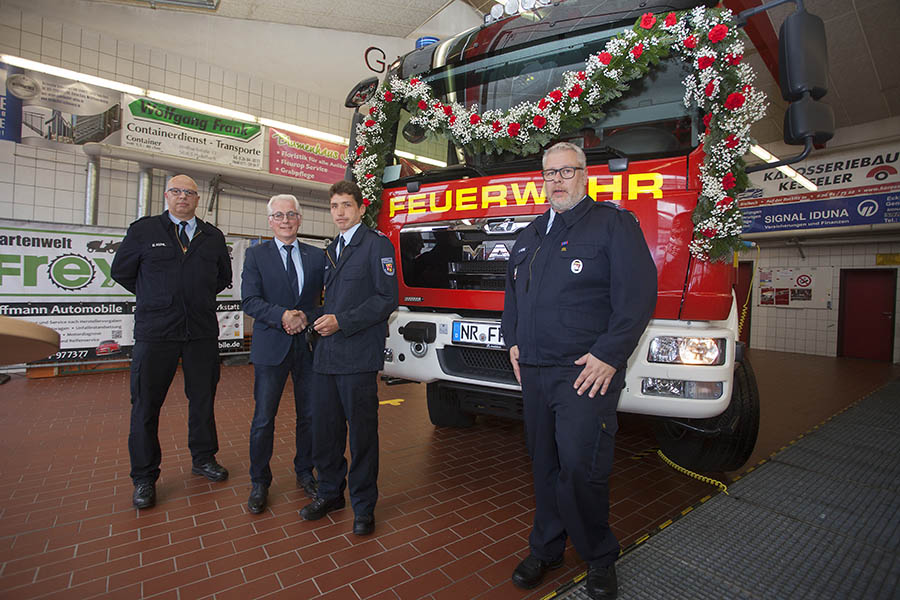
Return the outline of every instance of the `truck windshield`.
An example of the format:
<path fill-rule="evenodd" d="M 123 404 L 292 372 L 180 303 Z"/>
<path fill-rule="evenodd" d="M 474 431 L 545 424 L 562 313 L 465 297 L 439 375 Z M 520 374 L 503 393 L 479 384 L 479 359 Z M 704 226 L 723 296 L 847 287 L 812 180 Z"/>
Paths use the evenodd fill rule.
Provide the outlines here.
<path fill-rule="evenodd" d="M 435 95 L 444 103 L 457 102 L 470 107 L 477 106 L 479 112 L 495 109 L 506 110 L 524 101 L 537 102 L 561 84 L 564 71 L 581 70 L 588 55 L 601 51 L 607 39 L 621 32 L 623 27 L 568 38 L 556 39 L 458 64 L 451 64 L 434 69 L 419 76 L 431 85 Z M 624 95 L 606 105 L 604 118 L 586 123 L 577 131 L 558 139 L 576 142 L 586 150 L 590 162 L 597 162 L 618 152 L 632 158 L 669 156 L 688 152 L 698 144 L 695 113 L 683 105 L 684 90 L 682 82 L 688 67 L 679 59 L 670 58 L 663 61 L 649 76 L 631 83 Z M 485 173 L 510 169 L 503 166 L 513 161 L 521 161 L 521 157 L 500 154 L 468 155 L 448 141 L 429 134 L 423 137 L 409 121 L 411 115 L 403 110 L 396 134 L 396 156 L 401 168 L 399 177 L 405 178 L 451 165 L 464 164 Z M 435 178 L 439 173 L 429 173 L 429 179 Z"/>

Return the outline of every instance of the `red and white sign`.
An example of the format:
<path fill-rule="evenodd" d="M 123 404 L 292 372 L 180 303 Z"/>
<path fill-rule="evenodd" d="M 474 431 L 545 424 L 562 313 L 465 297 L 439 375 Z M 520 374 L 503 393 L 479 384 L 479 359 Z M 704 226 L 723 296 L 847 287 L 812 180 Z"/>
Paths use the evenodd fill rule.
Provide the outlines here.
<path fill-rule="evenodd" d="M 329 142 L 269 127 L 269 172 L 273 174 L 330 184 L 345 178 L 347 146 Z"/>

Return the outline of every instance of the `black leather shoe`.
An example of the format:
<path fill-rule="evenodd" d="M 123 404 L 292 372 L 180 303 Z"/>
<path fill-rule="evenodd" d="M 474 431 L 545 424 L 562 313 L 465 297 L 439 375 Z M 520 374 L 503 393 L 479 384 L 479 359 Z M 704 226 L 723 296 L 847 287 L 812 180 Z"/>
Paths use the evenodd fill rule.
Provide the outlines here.
<path fill-rule="evenodd" d="M 267 502 L 268 487 L 260 483 L 253 483 L 252 490 L 248 499 L 247 505 L 250 512 L 254 514 L 260 514 L 265 510 Z"/>
<path fill-rule="evenodd" d="M 324 517 L 327 513 L 344 508 L 345 502 L 343 495 L 330 499 L 325 499 L 317 496 L 312 502 L 300 510 L 300 515 L 304 520 L 311 521 L 318 520 Z"/>
<path fill-rule="evenodd" d="M 358 536 L 364 536 L 372 534 L 374 532 L 375 524 L 375 520 L 373 515 L 362 515 L 354 517 L 353 529 L 353 533 Z"/>
<path fill-rule="evenodd" d="M 613 599 L 617 597 L 617 578 L 614 564 L 606 568 L 598 567 L 589 567 L 587 575 L 586 591 L 592 600 L 602 600 Z"/>
<path fill-rule="evenodd" d="M 317 481 L 314 477 L 310 476 L 302 481 L 299 477 L 297 480 L 297 486 L 304 490 L 307 496 L 314 499 L 316 496 L 318 485 Z"/>
<path fill-rule="evenodd" d="M 564 561 L 564 557 L 548 562 L 543 561 L 530 553 L 515 569 L 512 576 L 512 581 L 516 586 L 526 589 L 532 589 L 538 586 L 542 581 L 545 574 L 548 570 L 556 569 L 562 566 Z"/>
<path fill-rule="evenodd" d="M 215 459 L 212 459 L 200 465 L 193 465 L 191 470 L 193 474 L 201 475 L 212 481 L 216 482 L 225 481 L 228 477 L 229 473 L 226 469 L 215 461 Z"/>
<path fill-rule="evenodd" d="M 144 509 L 154 507 L 156 500 L 156 496 L 155 483 L 137 483 L 135 487 L 133 495 L 133 505 L 139 509 Z"/>

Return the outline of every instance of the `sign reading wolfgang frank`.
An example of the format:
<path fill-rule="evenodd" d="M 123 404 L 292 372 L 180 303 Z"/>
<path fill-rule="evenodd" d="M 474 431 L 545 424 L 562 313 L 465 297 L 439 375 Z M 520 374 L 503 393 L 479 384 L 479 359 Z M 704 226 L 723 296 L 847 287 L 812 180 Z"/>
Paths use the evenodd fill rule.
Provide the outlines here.
<path fill-rule="evenodd" d="M 261 125 L 240 121 L 189 110 L 147 98 L 124 95 L 126 105 L 123 114 L 122 146 L 129 147 L 230 166 L 261 170 L 264 145 Z"/>
<path fill-rule="evenodd" d="M 135 296 L 110 278 L 111 265 L 125 233 L 122 229 L 61 224 L 33 223 L 0 220 L 0 315 L 25 319 L 59 331 L 61 343 L 59 352 L 39 362 L 76 362 L 103 359 L 120 360 L 129 356 L 133 345 L 134 308 Z M 243 341 L 243 323 L 239 289 L 243 256 L 247 240 L 227 240 L 234 274 L 233 284 L 217 296 L 217 315 L 220 326 L 219 339 L 220 350 L 240 349 Z"/>
<path fill-rule="evenodd" d="M 343 179 L 347 165 L 346 158 L 348 147 L 341 144 L 331 143 L 305 136 L 269 127 L 269 173 L 330 184 Z"/>
<path fill-rule="evenodd" d="M 900 223 L 900 144 L 892 143 L 814 158 L 792 166 L 819 187 L 816 192 L 811 192 L 775 169 L 750 174 L 749 188 L 738 197 L 744 224 L 743 233 L 805 230 L 849 226 Z"/>

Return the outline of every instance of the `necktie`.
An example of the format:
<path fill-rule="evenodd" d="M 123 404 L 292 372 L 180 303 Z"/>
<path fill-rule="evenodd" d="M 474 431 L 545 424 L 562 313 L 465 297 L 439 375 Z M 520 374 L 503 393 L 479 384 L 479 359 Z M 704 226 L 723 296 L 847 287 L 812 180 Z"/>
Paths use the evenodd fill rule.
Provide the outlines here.
<path fill-rule="evenodd" d="M 186 228 L 189 223 L 185 221 L 181 221 L 179 225 L 178 237 L 182 247 L 183 251 L 187 252 L 186 251 L 189 245 L 190 241 L 186 232 Z"/>
<path fill-rule="evenodd" d="M 344 250 L 345 244 L 345 242 L 343 237 L 342 234 L 339 238 L 337 257 L 335 258 L 339 259 Z"/>
<path fill-rule="evenodd" d="M 286 268 L 289 284 L 294 295 L 295 300 L 299 300 L 299 290 L 298 277 L 295 265 L 292 256 L 293 245 L 284 245 L 283 247 L 287 255 Z"/>

